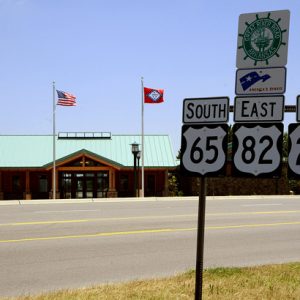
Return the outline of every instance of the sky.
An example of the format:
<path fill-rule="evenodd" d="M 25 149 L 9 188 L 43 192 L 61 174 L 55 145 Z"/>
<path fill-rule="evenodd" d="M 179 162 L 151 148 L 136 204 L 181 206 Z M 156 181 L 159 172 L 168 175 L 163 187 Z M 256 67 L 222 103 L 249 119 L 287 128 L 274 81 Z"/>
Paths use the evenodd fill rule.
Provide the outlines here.
<path fill-rule="evenodd" d="M 300 46 L 300 2 L 293 0 L 254 0 L 250 1 L 218 0 L 203 1 L 199 0 L 126 0 L 0 0 L 0 30 L 1 34 L 0 53 L 1 60 L 0 81 L 2 108 L 0 112 L 0 134 L 52 134 L 53 116 L 53 80 L 57 89 L 72 93 L 77 96 L 77 107 L 56 107 L 56 132 L 110 132 L 114 134 L 141 134 L 141 77 L 145 78 L 143 86 L 165 90 L 165 102 L 161 104 L 145 104 L 144 119 L 145 134 L 169 134 L 175 155 L 180 148 L 182 120 L 183 99 L 187 98 L 228 96 L 233 105 L 235 94 L 236 54 L 239 14 L 289 9 L 291 14 L 289 33 L 286 91 L 284 104 L 295 105 L 297 96 L 300 92 L 299 60 Z M 296 121 L 295 113 L 284 113 L 285 132 L 289 123 Z"/>

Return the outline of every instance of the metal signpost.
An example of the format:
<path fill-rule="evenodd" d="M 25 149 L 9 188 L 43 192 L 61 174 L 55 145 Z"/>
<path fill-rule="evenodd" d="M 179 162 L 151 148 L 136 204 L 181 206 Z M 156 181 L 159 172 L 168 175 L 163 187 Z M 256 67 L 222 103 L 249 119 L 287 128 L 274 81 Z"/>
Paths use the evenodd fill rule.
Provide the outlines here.
<path fill-rule="evenodd" d="M 215 98 L 197 98 L 185 99 L 183 103 L 183 121 L 181 143 L 181 171 L 184 175 L 200 177 L 201 184 L 200 185 L 199 195 L 198 216 L 197 243 L 196 266 L 195 291 L 195 299 L 202 299 L 203 264 L 204 246 L 205 213 L 206 203 L 206 176 L 219 176 L 225 173 L 227 150 L 227 142 L 228 125 L 223 123 L 228 122 L 229 110 L 229 97 L 217 97 Z"/>
<path fill-rule="evenodd" d="M 300 122 L 300 95 L 297 96 L 296 111 L 296 121 L 299 122 Z"/>

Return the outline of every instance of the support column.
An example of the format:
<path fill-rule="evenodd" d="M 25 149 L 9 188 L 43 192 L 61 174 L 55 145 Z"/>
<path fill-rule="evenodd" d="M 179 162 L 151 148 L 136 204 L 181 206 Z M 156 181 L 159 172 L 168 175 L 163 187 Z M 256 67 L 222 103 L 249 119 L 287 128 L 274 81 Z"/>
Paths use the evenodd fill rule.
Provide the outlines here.
<path fill-rule="evenodd" d="M 0 170 L 0 200 L 3 200 L 4 198 L 4 193 L 2 187 L 2 173 Z"/>
<path fill-rule="evenodd" d="M 114 169 L 110 169 L 109 172 L 109 188 L 107 193 L 107 197 L 110 198 L 116 198 L 118 194 L 115 187 L 116 185 L 115 180 L 116 182 L 115 175 L 115 171 Z"/>
<path fill-rule="evenodd" d="M 163 193 L 165 197 L 169 195 L 169 181 L 168 174 L 168 170 L 165 170 L 164 173 L 164 191 Z"/>
<path fill-rule="evenodd" d="M 56 185 L 55 183 L 56 191 L 56 195 L 55 199 L 60 199 L 59 185 L 58 170 L 56 169 L 55 175 Z M 52 189 L 49 193 L 49 199 L 53 199 L 53 192 Z M 53 186 L 53 179 L 54 181 L 53 174 L 53 169 L 52 171 L 52 180 L 51 178 L 52 182 L 52 188 Z"/>
<path fill-rule="evenodd" d="M 26 173 L 25 188 L 25 194 L 23 198 L 26 200 L 31 200 L 32 198 L 31 192 L 30 189 L 30 173 L 27 169 Z"/>
<path fill-rule="evenodd" d="M 56 199 L 60 199 L 59 184 L 59 180 L 58 171 L 56 168 L 56 177 L 55 175 L 56 179 Z"/>

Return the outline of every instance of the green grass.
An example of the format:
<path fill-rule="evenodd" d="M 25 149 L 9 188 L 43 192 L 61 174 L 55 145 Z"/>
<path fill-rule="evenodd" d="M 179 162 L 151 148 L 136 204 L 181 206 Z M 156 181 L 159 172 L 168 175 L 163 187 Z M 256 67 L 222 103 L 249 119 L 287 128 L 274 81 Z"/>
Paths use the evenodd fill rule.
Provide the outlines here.
<path fill-rule="evenodd" d="M 241 268 L 218 268 L 205 270 L 203 280 L 203 299 L 236 300 L 234 299 L 247 300 L 253 299 L 262 300 L 285 300 L 292 299 L 296 300 L 300 299 L 300 263 L 292 263 L 288 264 Z M 105 285 L 77 290 L 64 290 L 52 293 L 35 296 L 27 296 L 15 298 L 4 298 L 7 299 L 30 300 L 98 300 L 111 299 L 115 300 L 128 299 L 136 300 L 141 299 L 151 300 L 166 299 L 174 300 L 179 299 L 194 299 L 194 293 L 195 271 L 190 271 L 183 274 L 168 278 L 128 282 L 130 283 Z"/>

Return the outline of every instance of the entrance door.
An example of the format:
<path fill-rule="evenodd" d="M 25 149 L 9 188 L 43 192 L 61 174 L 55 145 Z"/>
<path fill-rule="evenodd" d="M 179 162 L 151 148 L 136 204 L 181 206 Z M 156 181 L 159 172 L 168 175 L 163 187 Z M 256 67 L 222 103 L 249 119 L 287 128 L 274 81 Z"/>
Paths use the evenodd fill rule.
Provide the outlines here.
<path fill-rule="evenodd" d="M 107 197 L 107 193 L 109 186 L 109 171 L 99 171 L 101 172 L 96 172 L 66 173 L 64 172 L 60 174 L 60 184 L 61 198 L 102 198 Z"/>
<path fill-rule="evenodd" d="M 97 173 L 96 178 L 97 185 L 96 192 L 96 197 L 98 198 L 102 198 L 107 197 L 107 193 L 109 186 L 109 175 L 107 171 L 105 172 L 101 172 Z"/>
<path fill-rule="evenodd" d="M 75 176 L 74 180 L 73 187 L 75 183 L 75 190 L 72 194 L 75 192 L 75 197 L 73 198 L 85 198 L 85 191 L 84 187 L 85 185 L 84 174 L 82 173 L 76 173 L 78 174 L 74 174 Z"/>
<path fill-rule="evenodd" d="M 85 198 L 92 198 L 94 197 L 95 181 L 95 174 L 93 173 L 86 173 L 85 176 L 85 188 L 84 190 Z"/>
<path fill-rule="evenodd" d="M 60 194 L 61 198 L 66 199 L 73 198 L 74 196 L 72 190 L 72 174 L 70 173 L 62 173 L 60 179 L 60 186 L 59 191 L 60 189 Z"/>

